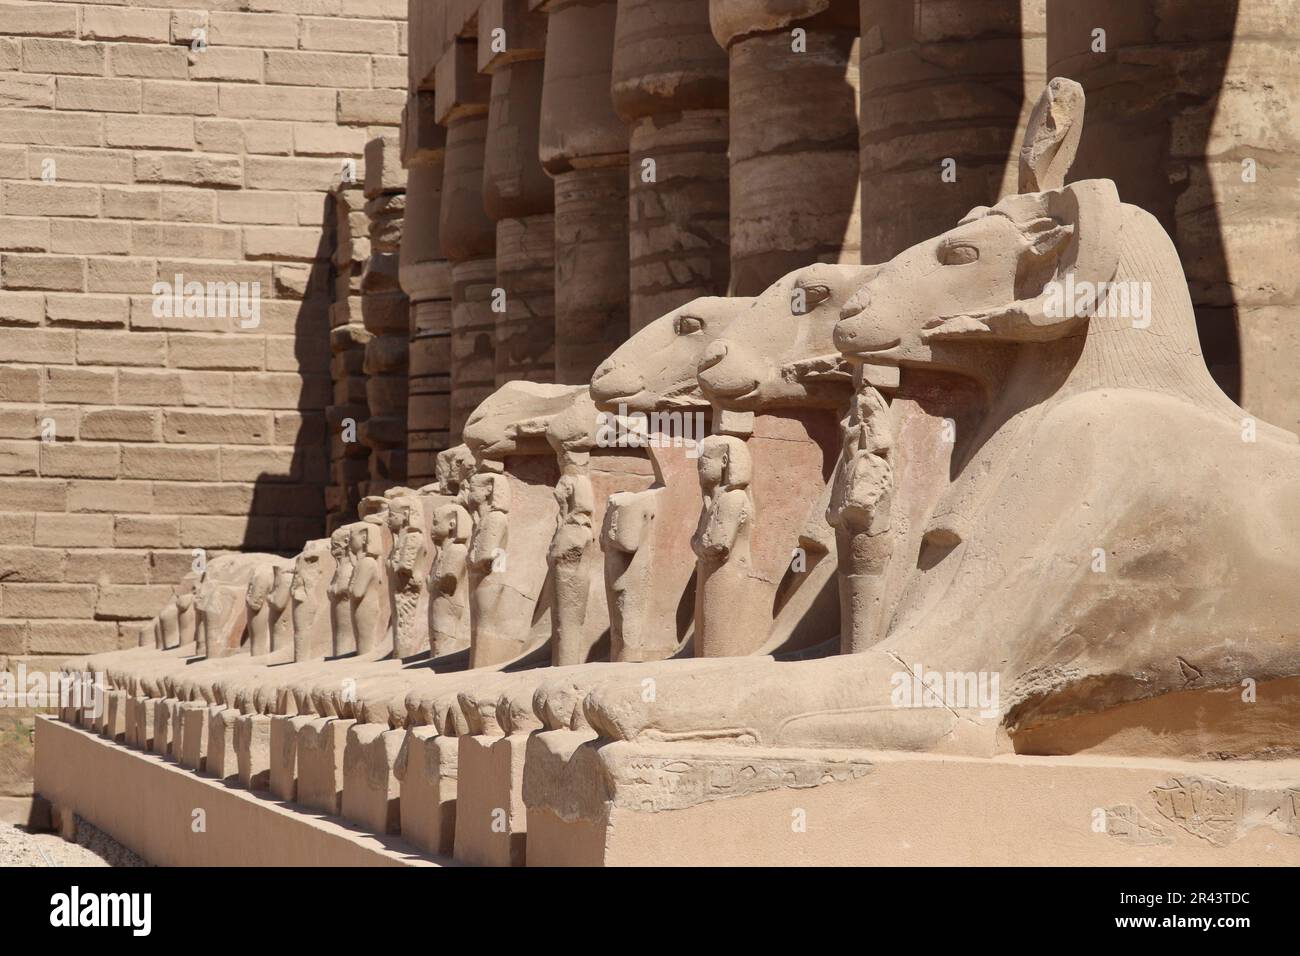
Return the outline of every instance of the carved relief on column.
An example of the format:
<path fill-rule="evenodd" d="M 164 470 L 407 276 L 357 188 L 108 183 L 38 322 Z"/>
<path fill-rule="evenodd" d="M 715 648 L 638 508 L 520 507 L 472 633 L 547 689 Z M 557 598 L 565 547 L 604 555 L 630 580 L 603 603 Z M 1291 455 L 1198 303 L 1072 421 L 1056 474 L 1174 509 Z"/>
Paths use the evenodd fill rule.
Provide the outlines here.
<path fill-rule="evenodd" d="M 398 139 L 393 133 L 370 140 L 366 145 L 365 194 L 371 251 L 362 280 L 362 311 L 365 328 L 372 334 L 365 351 L 366 392 L 370 415 L 362 432 L 363 441 L 372 449 L 367 494 L 378 494 L 406 480 L 407 400 L 407 372 L 409 349 L 409 302 L 400 285 L 398 271 L 402 222 L 405 209 L 405 172 L 400 165 Z"/>
<path fill-rule="evenodd" d="M 613 60 L 612 93 L 614 108 L 629 125 L 630 332 L 634 334 L 651 321 L 700 296 L 726 294 L 729 276 L 728 58 L 711 34 L 708 4 L 697 0 L 619 0 Z"/>
<path fill-rule="evenodd" d="M 709 0 L 713 35 L 729 54 L 731 294 L 756 295 L 792 269 L 814 262 L 860 263 L 858 127 L 858 0 L 792 0 L 778 4 L 763 0 Z"/>
<path fill-rule="evenodd" d="M 555 185 L 555 382 L 585 385 L 598 365 L 629 336 L 628 213 L 628 129 L 614 110 L 610 89 L 617 8 L 616 0 L 552 0 L 543 6 L 548 16 L 547 41 L 541 111 L 540 156 Z"/>
<path fill-rule="evenodd" d="M 926 4 L 918 0 L 860 0 L 862 228 L 862 255 L 865 262 L 886 262 L 901 250 L 948 229 L 974 206 L 991 205 L 1016 189 L 1017 154 L 1028 114 L 1045 81 L 1044 0 L 1016 0 L 995 4 Z"/>
<path fill-rule="evenodd" d="M 360 429 L 369 416 L 364 365 L 365 347 L 371 336 L 363 324 L 361 302 L 361 281 L 369 255 L 369 225 L 364 212 L 362 188 L 359 183 L 345 183 L 333 190 L 335 249 L 333 264 L 335 274 L 333 299 L 330 309 L 331 378 L 333 383 L 333 402 L 325 410 L 330 432 L 330 484 L 327 489 L 328 529 L 353 521 L 369 475 L 370 448 L 360 440 Z"/>
<path fill-rule="evenodd" d="M 302 553 L 297 556 L 291 585 L 292 617 L 294 628 L 294 661 L 319 660 L 330 654 L 332 649 L 332 634 L 328 587 L 334 572 L 334 561 L 330 548 L 331 539 L 315 539 L 305 543 Z"/>
<path fill-rule="evenodd" d="M 489 79 L 477 72 L 476 42 L 458 38 L 444 54 L 436 67 L 436 117 L 447 129 L 443 193 L 439 213 L 439 237 L 443 253 L 451 263 L 452 292 L 450 441 L 459 441 L 466 419 L 495 386 L 495 322 L 491 306 L 496 280 L 496 226 L 484 210 L 483 193 L 485 147 L 488 127 Z"/>
<path fill-rule="evenodd" d="M 495 385 L 522 379 L 543 382 L 554 381 L 555 285 L 554 234 L 554 188 L 538 157 L 547 22 L 544 13 L 528 11 L 528 0 L 488 0 L 479 8 L 478 70 L 491 76 L 491 94 L 484 168 L 484 204 L 489 217 L 496 222 L 497 299 L 493 304 L 496 327 L 495 354 Z"/>
<path fill-rule="evenodd" d="M 448 446 L 450 421 L 451 323 L 451 268 L 440 248 L 439 225 L 445 162 L 446 130 L 435 121 L 435 95 L 431 92 L 420 91 L 410 94 L 403 114 L 402 155 L 407 174 L 406 213 L 403 223 L 398 276 L 410 302 L 410 338 L 408 368 L 407 441 L 407 483 L 417 487 L 433 480 L 436 453 Z"/>

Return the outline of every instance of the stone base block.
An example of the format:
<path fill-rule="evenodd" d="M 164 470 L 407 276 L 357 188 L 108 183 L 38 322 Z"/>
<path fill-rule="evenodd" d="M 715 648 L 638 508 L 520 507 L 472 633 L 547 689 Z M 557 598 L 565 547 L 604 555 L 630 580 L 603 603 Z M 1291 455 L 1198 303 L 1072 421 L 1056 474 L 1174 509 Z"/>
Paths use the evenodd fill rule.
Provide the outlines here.
<path fill-rule="evenodd" d="M 200 772 L 204 771 L 207 745 L 209 708 L 206 704 L 198 702 L 184 702 L 180 708 L 181 737 L 178 743 L 181 764 L 185 767 Z"/>
<path fill-rule="evenodd" d="M 454 857 L 457 861 L 476 865 L 521 866 L 525 864 L 527 819 L 522 792 L 524 765 L 527 736 L 520 734 L 503 737 L 481 736 L 463 736 L 458 739 L 457 807 L 455 824 Z"/>
<path fill-rule="evenodd" d="M 339 814 L 343 782 L 344 756 L 348 729 L 355 724 L 356 720 L 337 718 L 312 718 L 300 728 L 297 745 L 297 803 L 333 815 Z"/>
<path fill-rule="evenodd" d="M 444 863 L 417 851 L 397 838 L 363 833 L 338 821 L 322 818 L 192 773 L 161 757 L 120 747 L 78 728 L 40 716 L 36 719 L 36 791 L 58 810 L 58 818 L 69 823 L 80 816 L 151 863 L 162 866 L 287 867 L 428 866 Z"/>
<path fill-rule="evenodd" d="M 235 722 L 239 715 L 237 711 L 218 705 L 211 705 L 208 710 L 207 725 L 208 729 L 206 753 L 204 763 L 204 773 L 223 781 L 235 782 L 238 777 L 238 768 L 234 737 Z"/>
<path fill-rule="evenodd" d="M 381 724 L 356 724 L 347 731 L 344 758 L 344 773 L 341 804 L 342 816 L 368 830 L 378 833 L 400 833 L 400 793 L 399 784 L 394 771 L 406 731 L 392 730 Z"/>
<path fill-rule="evenodd" d="M 112 691 L 107 694 L 107 701 L 106 708 L 98 727 L 100 735 L 110 740 L 121 741 L 125 739 L 126 711 L 127 694 L 123 691 Z"/>
<path fill-rule="evenodd" d="M 298 736 L 301 728 L 315 718 L 307 716 L 292 717 L 276 715 L 271 717 L 270 738 L 270 790 L 273 795 L 283 800 L 294 802 L 297 798 L 297 752 Z"/>
<path fill-rule="evenodd" d="M 804 751 L 693 744 L 594 743 L 589 735 L 560 731 L 535 734 L 530 743 L 525 791 L 529 865 L 1054 865 L 1300 865 L 1300 761 L 1190 761 L 1085 756 L 972 758 L 855 751 Z"/>
<path fill-rule="evenodd" d="M 270 782 L 270 717 L 265 715 L 239 715 L 234 722 L 234 745 L 239 783 L 248 790 L 268 790 Z"/>
<path fill-rule="evenodd" d="M 454 847 L 457 797 L 458 738 L 441 735 L 432 727 L 418 727 L 407 732 L 405 763 L 400 783 L 401 805 L 401 834 L 406 841 L 430 853 L 451 855 Z"/>
<path fill-rule="evenodd" d="M 154 713 L 153 724 L 153 741 L 151 751 L 161 756 L 169 756 L 171 752 L 171 746 L 173 735 L 173 720 L 178 702 L 172 698 L 151 702 Z"/>

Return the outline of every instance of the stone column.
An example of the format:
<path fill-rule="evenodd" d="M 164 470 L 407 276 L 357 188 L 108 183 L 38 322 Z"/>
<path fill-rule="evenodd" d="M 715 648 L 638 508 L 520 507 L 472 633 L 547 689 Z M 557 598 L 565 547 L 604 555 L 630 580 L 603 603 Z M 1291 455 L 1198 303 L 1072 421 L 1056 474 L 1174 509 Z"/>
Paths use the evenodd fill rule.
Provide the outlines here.
<path fill-rule="evenodd" d="M 478 69 L 491 76 L 491 94 L 484 165 L 484 202 L 487 215 L 496 222 L 496 272 L 499 301 L 493 303 L 495 322 L 495 385 L 522 379 L 543 382 L 554 382 L 554 343 L 555 329 L 554 188 L 539 159 L 539 134 L 547 22 L 544 13 L 528 11 L 528 0 L 487 0 L 479 10 Z"/>
<path fill-rule="evenodd" d="M 483 197 L 485 146 L 488 126 L 489 78 L 476 72 L 477 46 L 474 40 L 457 39 L 438 62 L 435 75 L 435 103 L 437 120 L 447 128 L 442 202 L 439 213 L 439 238 L 442 251 L 451 264 L 451 406 L 449 443 L 458 443 L 465 421 L 481 401 L 495 389 L 495 324 L 491 304 L 496 281 L 496 227 L 485 211 Z"/>
<path fill-rule="evenodd" d="M 446 129 L 435 122 L 434 93 L 417 91 L 408 98 L 402 129 L 402 154 L 407 173 L 407 214 L 403 225 L 399 270 L 400 283 L 411 301 L 407 417 L 407 484 L 415 488 L 434 481 L 436 453 L 448 447 L 450 419 L 451 319 L 451 269 L 440 248 L 439 221 L 444 172 Z"/>
<path fill-rule="evenodd" d="M 555 382 L 562 384 L 587 383 L 596 367 L 629 335 L 628 294 L 628 129 L 614 110 L 610 92 L 617 0 L 552 0 L 542 5 L 549 17 L 542 102 L 540 156 L 555 185 Z"/>
<path fill-rule="evenodd" d="M 1045 64 L 1045 17 L 1043 0 L 1015 0 L 994 4 L 926 4 L 918 0 L 861 0 L 861 93 L 862 261 L 884 262 L 911 245 L 952 228 L 973 206 L 990 205 L 1017 188 L 1018 154 L 1028 116 L 1043 87 Z"/>
<path fill-rule="evenodd" d="M 366 393 L 370 414 L 363 431 L 363 440 L 371 449 L 368 495 L 377 495 L 406 481 L 407 401 L 407 374 L 409 347 L 409 301 L 399 282 L 399 251 L 405 204 L 405 172 L 400 163 L 398 136 L 389 134 L 367 142 L 365 153 L 365 209 L 369 224 L 371 253 L 362 280 L 362 309 L 365 328 L 372 336 L 365 348 Z"/>
<path fill-rule="evenodd" d="M 713 35 L 729 55 L 731 295 L 756 295 L 791 270 L 815 262 L 860 263 L 858 128 L 858 12 L 856 0 L 709 0 Z"/>
<path fill-rule="evenodd" d="M 326 494 L 328 515 L 327 526 L 331 530 L 355 520 L 359 503 L 364 494 L 363 487 L 369 476 L 369 447 L 360 441 L 360 428 L 369 416 L 363 368 L 365 346 L 370 336 L 362 324 L 361 279 L 369 253 L 368 223 L 363 208 L 362 189 L 360 183 L 345 183 L 333 191 L 335 247 L 333 266 L 335 276 L 330 315 L 331 378 L 333 383 L 333 402 L 325 410 L 330 432 L 330 482 Z"/>
<path fill-rule="evenodd" d="M 632 333 L 696 297 L 726 294 L 729 275 L 727 55 L 716 43 L 710 30 L 708 5 L 697 0 L 619 0 L 613 59 L 612 93 L 615 110 L 629 125 L 629 187 L 630 329 Z"/>
<path fill-rule="evenodd" d="M 1087 94 L 1084 130 L 1070 179 L 1105 177 L 1116 181 L 1121 198 L 1154 214 L 1174 240 L 1188 278 L 1205 360 L 1218 383 L 1254 416 L 1291 430 L 1300 430 L 1300 325 L 1294 320 L 1300 303 L 1300 274 L 1290 263 L 1300 211 L 1300 115 L 1294 106 L 1300 93 L 1300 75 L 1293 64 L 1298 25 L 1292 4 L 1269 0 L 1160 5 L 1160 15 L 1139 15 L 1139 8 L 1112 0 L 1098 0 L 1081 10 L 1055 0 L 1048 3 L 1048 73 L 1078 80 Z"/>

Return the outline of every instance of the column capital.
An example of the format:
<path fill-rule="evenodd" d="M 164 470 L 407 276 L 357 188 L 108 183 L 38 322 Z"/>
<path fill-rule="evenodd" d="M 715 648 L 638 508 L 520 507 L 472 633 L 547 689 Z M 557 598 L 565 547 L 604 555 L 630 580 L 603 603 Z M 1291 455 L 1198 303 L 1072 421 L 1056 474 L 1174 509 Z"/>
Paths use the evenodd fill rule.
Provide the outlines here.
<path fill-rule="evenodd" d="M 832 17 L 842 11 L 850 24 L 857 23 L 857 0 L 709 0 L 710 21 L 714 38 L 724 48 L 728 48 L 734 40 L 749 34 L 773 32 L 829 12 Z"/>
<path fill-rule="evenodd" d="M 529 9 L 529 0 L 484 0 L 478 12 L 478 51 L 477 68 L 479 72 L 490 74 L 500 66 L 516 61 L 541 59 L 545 54 L 547 19 L 544 12 Z"/>
<path fill-rule="evenodd" d="M 477 43 L 473 40 L 457 39 L 438 60 L 435 70 L 435 119 L 444 125 L 459 117 L 487 113 L 490 96 L 490 78 L 477 71 Z"/>

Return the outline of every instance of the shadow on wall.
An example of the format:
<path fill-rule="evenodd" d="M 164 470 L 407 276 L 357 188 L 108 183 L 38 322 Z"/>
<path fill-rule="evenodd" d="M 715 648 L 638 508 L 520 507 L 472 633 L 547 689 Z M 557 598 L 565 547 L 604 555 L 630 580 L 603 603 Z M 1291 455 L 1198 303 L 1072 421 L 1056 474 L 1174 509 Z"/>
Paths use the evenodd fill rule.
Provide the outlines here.
<path fill-rule="evenodd" d="M 1083 138 L 1069 179 L 1110 178 L 1116 182 L 1121 198 L 1154 214 L 1173 239 L 1189 281 L 1204 358 L 1218 385 L 1236 401 L 1241 397 L 1241 371 L 1238 316 L 1207 153 L 1236 29 L 1238 0 L 1207 0 L 1193 4 L 1159 6 L 1124 0 L 1048 0 L 1048 74 L 1067 76 L 1083 85 L 1087 99 Z M 1104 38 L 1105 50 L 1095 49 Z"/>
<path fill-rule="evenodd" d="M 293 324 L 292 359 L 275 362 L 274 338 L 268 337 L 268 375 L 296 374 L 300 380 L 294 409 L 276 410 L 274 443 L 279 454 L 292 447 L 287 461 L 261 473 L 255 480 L 242 550 L 275 552 L 287 556 L 297 555 L 306 541 L 325 535 L 325 486 L 328 481 L 329 457 L 325 410 L 332 402 L 330 358 L 330 314 L 335 226 L 331 196 L 321 195 L 321 235 Z"/>

